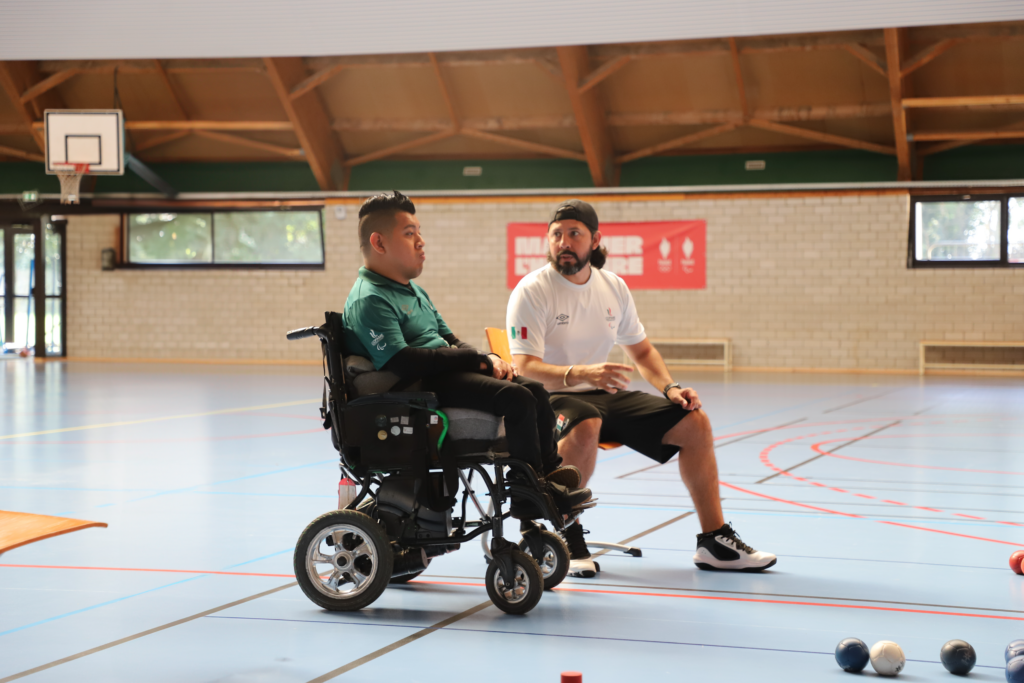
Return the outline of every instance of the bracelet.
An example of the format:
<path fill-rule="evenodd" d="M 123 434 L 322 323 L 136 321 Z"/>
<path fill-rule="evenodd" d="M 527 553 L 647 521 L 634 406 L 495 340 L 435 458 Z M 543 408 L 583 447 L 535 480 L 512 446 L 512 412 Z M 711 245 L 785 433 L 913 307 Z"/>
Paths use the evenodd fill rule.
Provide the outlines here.
<path fill-rule="evenodd" d="M 571 371 L 574 367 L 574 365 L 570 365 L 566 371 L 563 376 L 563 384 L 566 388 L 567 387 L 569 386 L 567 382 L 568 376 Z"/>

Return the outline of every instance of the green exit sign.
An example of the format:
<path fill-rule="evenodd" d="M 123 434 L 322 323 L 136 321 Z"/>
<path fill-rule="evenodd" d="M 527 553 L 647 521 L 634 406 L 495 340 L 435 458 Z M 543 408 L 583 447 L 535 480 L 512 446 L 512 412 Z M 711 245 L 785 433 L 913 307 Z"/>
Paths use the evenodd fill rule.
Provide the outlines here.
<path fill-rule="evenodd" d="M 23 191 L 21 195 L 21 201 L 26 204 L 35 203 L 39 201 L 39 194 L 38 190 L 29 190 L 27 191 Z"/>

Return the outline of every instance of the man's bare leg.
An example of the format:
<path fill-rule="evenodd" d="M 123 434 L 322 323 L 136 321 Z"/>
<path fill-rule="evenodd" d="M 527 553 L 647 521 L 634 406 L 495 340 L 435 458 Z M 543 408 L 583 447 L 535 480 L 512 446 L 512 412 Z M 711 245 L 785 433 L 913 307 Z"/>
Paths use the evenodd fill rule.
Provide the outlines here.
<path fill-rule="evenodd" d="M 580 422 L 562 439 L 558 443 L 558 452 L 563 460 L 563 465 L 569 465 L 577 467 L 581 474 L 581 482 L 580 486 L 585 487 L 595 471 L 599 441 L 600 430 L 602 422 L 599 418 L 591 418 Z"/>
<path fill-rule="evenodd" d="M 681 449 L 678 457 L 680 475 L 690 494 L 704 532 L 718 530 L 724 523 L 719 492 L 719 479 L 713 443 L 713 435 L 710 421 L 703 410 L 697 410 L 690 413 L 665 434 L 661 443 L 677 446 Z"/>

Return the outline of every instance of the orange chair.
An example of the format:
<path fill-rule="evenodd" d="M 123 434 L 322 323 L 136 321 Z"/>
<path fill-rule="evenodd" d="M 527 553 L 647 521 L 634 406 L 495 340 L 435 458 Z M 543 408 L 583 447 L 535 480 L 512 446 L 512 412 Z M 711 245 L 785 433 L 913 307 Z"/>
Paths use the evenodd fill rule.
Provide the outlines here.
<path fill-rule="evenodd" d="M 508 363 L 512 363 L 513 360 L 507 335 L 504 329 L 486 327 L 485 333 L 491 352 L 497 355 L 503 360 Z M 603 442 L 598 445 L 602 449 L 607 450 L 620 447 L 623 444 L 614 442 Z"/>

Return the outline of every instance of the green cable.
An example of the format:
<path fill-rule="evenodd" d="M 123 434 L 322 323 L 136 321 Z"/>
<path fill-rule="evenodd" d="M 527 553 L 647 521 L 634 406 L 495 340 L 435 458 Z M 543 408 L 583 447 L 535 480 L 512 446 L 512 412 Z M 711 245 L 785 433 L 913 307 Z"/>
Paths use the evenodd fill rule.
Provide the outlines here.
<path fill-rule="evenodd" d="M 445 413 L 439 410 L 430 410 L 440 417 L 443 425 L 441 434 L 438 440 L 437 448 L 439 457 L 444 439 L 448 431 L 449 425 L 449 420 Z"/>

